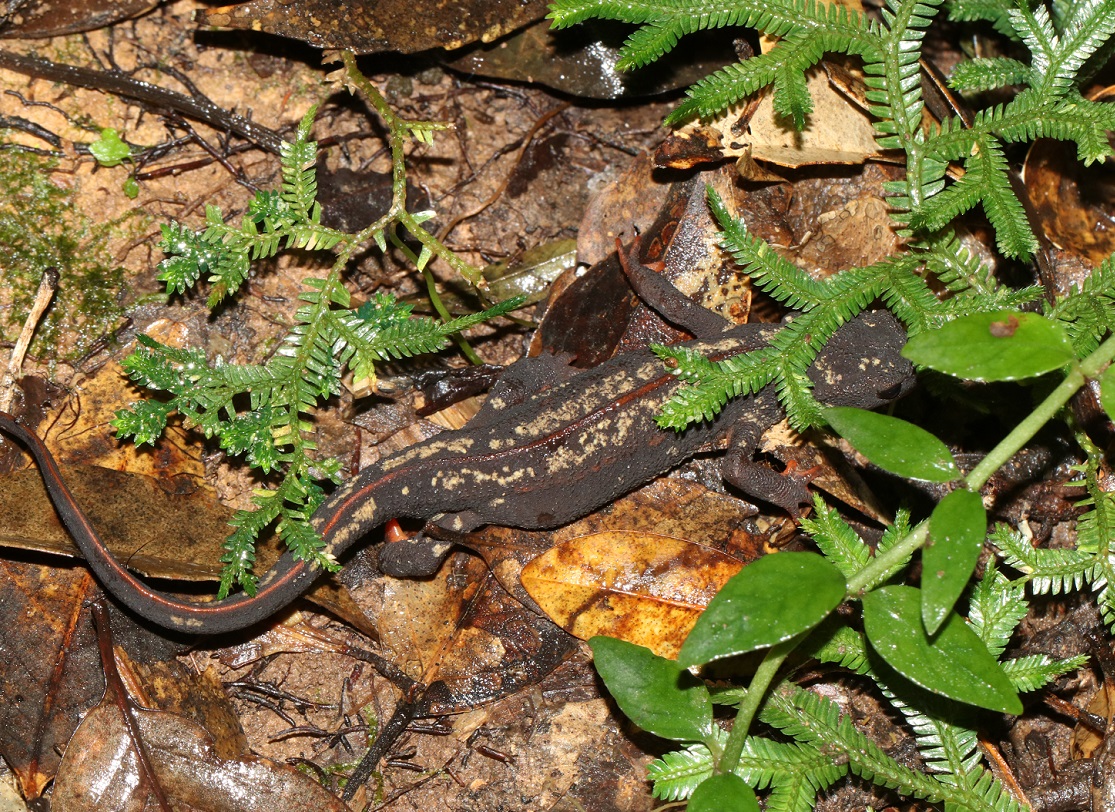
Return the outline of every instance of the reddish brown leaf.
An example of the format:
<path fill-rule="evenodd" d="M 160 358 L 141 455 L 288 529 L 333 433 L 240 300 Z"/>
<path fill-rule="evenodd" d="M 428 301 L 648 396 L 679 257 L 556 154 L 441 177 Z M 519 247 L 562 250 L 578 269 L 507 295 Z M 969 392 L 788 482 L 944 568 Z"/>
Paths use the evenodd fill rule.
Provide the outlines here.
<path fill-rule="evenodd" d="M 1111 168 L 1102 161 L 1086 167 L 1059 148 L 1059 143 L 1050 139 L 1035 142 L 1028 152 L 1024 168 L 1025 191 L 1038 214 L 1036 221 L 1050 242 L 1049 255 L 1053 269 L 1053 278 L 1042 281 L 1055 285 L 1059 294 L 1064 295 L 1080 283 L 1115 250 L 1115 235 L 1109 225 L 1114 198 Z"/>
<path fill-rule="evenodd" d="M 54 776 L 59 764 L 58 752 L 69 739 L 83 712 L 99 699 L 104 685 L 90 624 L 81 606 L 94 588 L 93 579 L 82 569 L 61 570 L 8 560 L 0 563 L 0 698 L 0 752 L 13 771 L 26 798 L 37 798 Z"/>

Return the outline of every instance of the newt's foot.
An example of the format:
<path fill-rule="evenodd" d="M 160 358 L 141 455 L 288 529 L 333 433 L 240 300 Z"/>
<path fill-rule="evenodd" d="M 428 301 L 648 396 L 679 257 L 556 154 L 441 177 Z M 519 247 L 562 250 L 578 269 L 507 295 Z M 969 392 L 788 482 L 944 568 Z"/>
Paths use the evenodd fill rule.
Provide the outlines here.
<path fill-rule="evenodd" d="M 400 578 L 418 578 L 432 576 L 438 569 L 453 546 L 453 542 L 431 538 L 420 535 L 409 539 L 385 543 L 379 550 L 378 563 L 380 571 L 389 576 Z"/>
<path fill-rule="evenodd" d="M 796 461 L 789 461 L 784 472 L 780 473 L 763 464 L 755 462 L 741 454 L 729 454 L 722 465 L 722 475 L 725 481 L 742 491 L 747 495 L 782 508 L 796 520 L 801 518 L 807 508 L 813 504 L 808 485 L 822 470 L 819 465 L 804 471 L 799 471 Z"/>

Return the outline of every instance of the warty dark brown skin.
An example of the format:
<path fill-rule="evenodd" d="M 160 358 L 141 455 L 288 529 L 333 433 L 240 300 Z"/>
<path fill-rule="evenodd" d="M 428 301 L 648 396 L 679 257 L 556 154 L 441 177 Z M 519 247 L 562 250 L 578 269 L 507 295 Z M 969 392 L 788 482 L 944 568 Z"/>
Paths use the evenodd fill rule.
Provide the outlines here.
<path fill-rule="evenodd" d="M 481 413 L 464 429 L 443 433 L 373 465 L 334 492 L 311 517 L 324 540 L 324 553 L 338 558 L 373 529 L 392 517 L 436 518 L 438 525 L 462 532 L 488 523 L 535 529 L 559 526 L 581 517 L 666 472 L 730 430 L 734 447 L 750 453 L 762 432 L 781 418 L 780 406 L 771 390 L 730 401 L 716 420 L 696 425 L 680 433 L 658 429 L 653 418 L 681 384 L 648 350 L 625 354 L 540 392 L 538 382 L 557 367 L 554 361 L 529 360 L 509 367 L 509 383 L 493 392 Z M 250 626 L 272 615 L 309 589 L 320 570 L 287 554 L 260 581 L 256 595 L 237 594 L 221 601 L 196 604 L 150 588 L 112 557 L 73 498 L 49 452 L 38 438 L 0 411 L 0 430 L 20 440 L 36 459 L 54 506 L 104 588 L 140 616 L 165 628 L 202 634 L 226 633 Z M 841 328 L 808 370 L 821 403 L 875 408 L 901 396 L 913 382 L 912 369 L 899 353 L 906 336 L 892 316 L 883 312 L 864 314 Z M 689 342 L 690 347 L 717 359 L 756 349 L 770 339 L 771 327 L 743 324 L 712 340 Z M 407 560 L 431 554 L 430 546 L 390 544 L 390 572 L 417 571 L 429 564 Z M 533 393 L 516 398 L 515 389 Z"/>

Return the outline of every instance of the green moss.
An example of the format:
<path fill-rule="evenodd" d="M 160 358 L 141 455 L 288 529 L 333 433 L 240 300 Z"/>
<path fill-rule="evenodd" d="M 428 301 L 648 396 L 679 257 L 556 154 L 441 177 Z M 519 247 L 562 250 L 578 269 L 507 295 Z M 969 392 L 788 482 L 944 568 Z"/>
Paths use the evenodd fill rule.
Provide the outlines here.
<path fill-rule="evenodd" d="M 53 184 L 49 178 L 56 162 L 41 155 L 12 151 L 4 153 L 0 166 L 0 250 L 2 254 L 0 292 L 5 306 L 0 317 L 0 339 L 14 341 L 23 325 L 45 267 L 56 266 L 61 276 L 60 288 L 44 321 L 40 325 L 30 352 L 37 356 L 53 360 L 80 357 L 122 318 L 125 286 L 124 269 L 113 263 L 106 243 L 116 223 L 96 224 L 75 209 L 70 192 Z"/>

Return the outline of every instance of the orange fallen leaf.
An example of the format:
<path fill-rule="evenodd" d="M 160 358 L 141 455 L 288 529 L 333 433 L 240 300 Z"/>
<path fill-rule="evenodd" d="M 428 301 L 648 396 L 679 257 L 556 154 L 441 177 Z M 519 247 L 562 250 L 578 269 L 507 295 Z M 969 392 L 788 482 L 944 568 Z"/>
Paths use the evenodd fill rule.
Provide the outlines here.
<path fill-rule="evenodd" d="M 600 633 L 644 646 L 664 657 L 674 658 L 702 610 L 725 582 L 742 568 L 742 563 L 709 547 L 673 537 L 647 533 L 612 531 L 578 537 L 549 550 L 522 569 L 522 586 L 549 617 L 573 635 L 584 640 Z"/>

